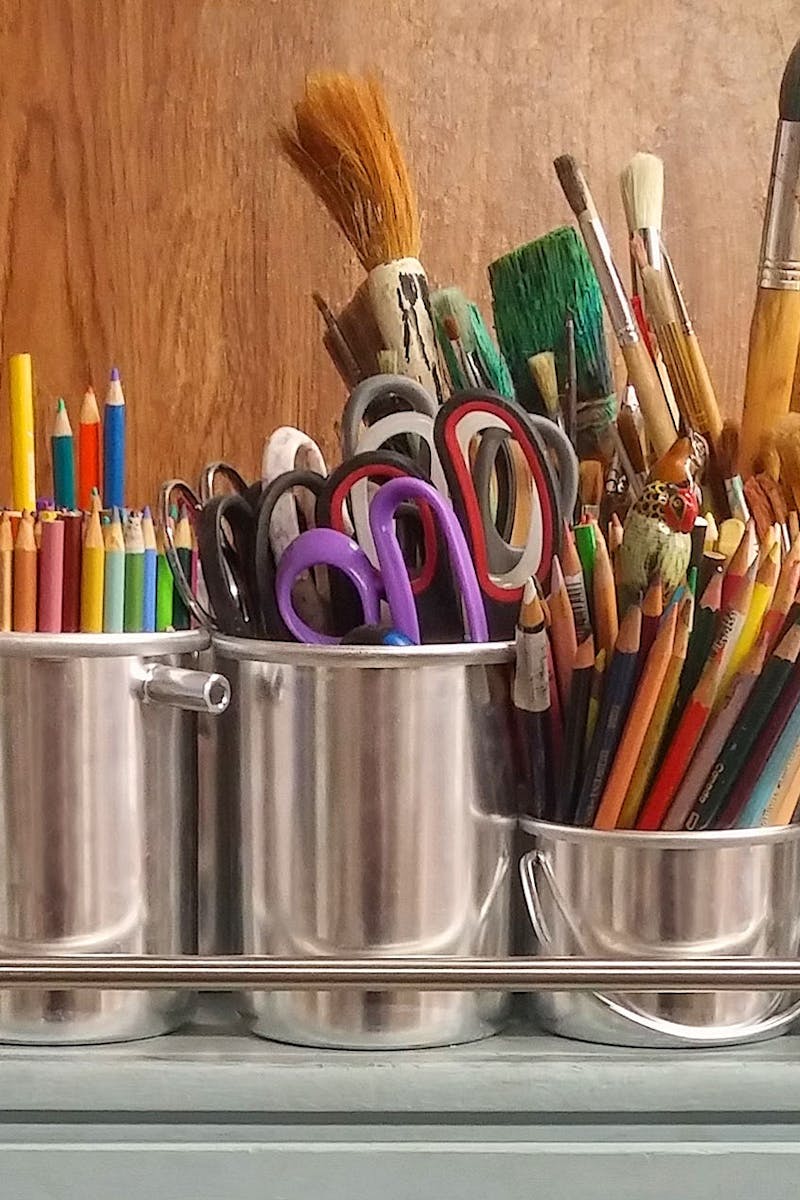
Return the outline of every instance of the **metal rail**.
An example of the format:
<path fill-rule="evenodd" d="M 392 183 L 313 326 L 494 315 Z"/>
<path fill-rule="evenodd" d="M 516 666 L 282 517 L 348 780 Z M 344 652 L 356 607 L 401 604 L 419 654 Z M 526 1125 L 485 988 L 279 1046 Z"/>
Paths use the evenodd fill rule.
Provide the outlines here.
<path fill-rule="evenodd" d="M 151 990 L 158 988 L 224 991 L 247 989 L 292 990 L 396 990 L 451 991 L 476 990 L 533 991 L 610 989 L 619 992 L 661 992 L 763 990 L 800 990 L 800 959 L 725 958 L 661 959 L 500 958 L 394 957 L 367 959 L 300 959 L 238 956 L 212 957 L 90 956 L 0 958 L 0 989 L 15 988 L 82 989 L 93 988 Z"/>

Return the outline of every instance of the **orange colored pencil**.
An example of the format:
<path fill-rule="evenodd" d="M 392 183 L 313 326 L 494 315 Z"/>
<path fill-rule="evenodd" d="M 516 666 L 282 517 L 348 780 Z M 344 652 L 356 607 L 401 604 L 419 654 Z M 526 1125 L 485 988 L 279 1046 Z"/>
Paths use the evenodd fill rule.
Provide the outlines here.
<path fill-rule="evenodd" d="M 745 532 L 735 552 L 730 560 L 723 581 L 723 608 L 731 607 L 745 583 L 745 579 L 749 568 L 758 559 L 758 541 L 755 528 L 755 523 L 752 518 L 747 525 Z"/>
<path fill-rule="evenodd" d="M 669 662 L 675 635 L 678 612 L 678 605 L 674 603 L 661 624 L 646 661 L 604 791 L 594 823 L 596 829 L 612 830 L 617 826 L 626 795 L 655 707 Z"/>
<path fill-rule="evenodd" d="M 101 485 L 100 415 L 94 391 L 90 385 L 86 390 L 80 412 L 78 436 L 78 505 L 81 510 L 86 511 L 90 510 L 92 490 L 96 488 L 99 492 Z"/>
<path fill-rule="evenodd" d="M 550 612 L 550 627 L 549 632 L 552 645 L 555 669 L 562 711 L 566 708 L 573 668 L 577 651 L 577 636 L 574 616 L 561 565 L 558 557 L 553 556 L 551 571 L 551 590 L 548 600 Z"/>
<path fill-rule="evenodd" d="M 26 511 L 21 518 L 14 548 L 13 579 L 13 629 L 18 632 L 35 632 L 37 623 L 37 577 L 38 555 L 34 533 L 33 515 Z"/>
<path fill-rule="evenodd" d="M 598 650 L 604 649 L 610 658 L 615 646 L 619 630 L 619 624 L 616 591 L 613 572 L 605 540 L 598 526 L 597 532 L 595 564 L 592 578 L 594 623 L 595 627 L 595 642 Z"/>

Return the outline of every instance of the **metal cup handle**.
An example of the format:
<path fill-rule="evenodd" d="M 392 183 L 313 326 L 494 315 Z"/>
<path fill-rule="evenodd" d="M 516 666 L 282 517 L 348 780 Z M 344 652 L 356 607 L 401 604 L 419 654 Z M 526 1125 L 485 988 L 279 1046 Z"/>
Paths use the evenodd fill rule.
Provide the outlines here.
<path fill-rule="evenodd" d="M 221 674 L 151 663 L 147 665 L 139 682 L 139 694 L 145 703 L 160 703 L 187 710 L 219 715 L 227 709 L 231 698 L 231 691 L 229 681 Z"/>
<path fill-rule="evenodd" d="M 746 1026 L 730 1026 L 723 1032 L 716 1028 L 705 1029 L 701 1026 L 687 1025 L 652 1016 L 615 997 L 595 991 L 593 995 L 606 1007 L 625 1020 L 651 1032 L 693 1044 L 708 1042 L 718 1046 L 728 1041 L 735 1043 L 740 1042 L 743 1036 L 754 1038 L 775 1034 L 789 1027 L 800 1015 L 800 999 L 785 1010 Z M 552 868 L 546 856 L 537 848 L 522 857 L 520 864 L 520 873 L 523 892 L 531 924 L 538 940 L 547 946 L 551 939 L 543 913 L 535 872 L 537 865 L 546 881 L 553 900 L 576 942 L 582 955 L 593 958 L 596 954 L 570 913 L 557 885 Z M 779 997 L 775 1003 L 780 1004 L 783 997 Z"/>

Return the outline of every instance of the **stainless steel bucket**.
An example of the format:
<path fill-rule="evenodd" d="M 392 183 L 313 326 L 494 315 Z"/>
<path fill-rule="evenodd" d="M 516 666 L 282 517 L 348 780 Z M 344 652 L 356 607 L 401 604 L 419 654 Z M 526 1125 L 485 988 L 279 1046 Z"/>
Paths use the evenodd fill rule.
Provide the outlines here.
<path fill-rule="evenodd" d="M 634 958 L 725 956 L 744 955 L 793 958 L 800 948 L 800 827 L 701 833 L 604 832 L 525 820 L 522 827 L 535 839 L 534 849 L 523 857 L 520 866 L 524 892 L 539 951 L 544 955 Z M 722 992 L 663 994 L 541 993 L 532 997 L 534 1016 L 550 1032 L 587 1041 L 632 1046 L 722 1046 L 761 1040 L 784 1033 L 800 1013 L 798 998 L 789 993 Z"/>
<path fill-rule="evenodd" d="M 197 712 L 221 712 L 230 696 L 227 682 L 219 676 L 188 669 L 209 639 L 203 632 L 171 634 L 91 635 L 4 634 L 0 636 L 0 956 L 60 954 L 182 954 L 196 951 Z M 179 992 L 51 991 L 0 991 L 0 1040 L 7 1042 L 62 1044 L 124 1040 L 163 1033 L 185 1020 L 191 1000 Z"/>
<path fill-rule="evenodd" d="M 231 681 L 232 703 L 217 728 L 217 803 L 231 819 L 238 813 L 237 853 L 231 866 L 232 904 L 242 923 L 230 949 L 247 953 L 296 956 L 506 955 L 510 947 L 510 903 L 516 806 L 510 690 L 512 651 L 507 645 L 428 647 L 398 649 L 363 647 L 319 648 L 233 639 L 214 635 L 215 666 Z M 320 1046 L 402 1048 L 463 1042 L 495 1032 L 506 1017 L 507 999 L 498 993 L 262 992 L 245 998 L 255 1033 L 275 1039 Z"/>

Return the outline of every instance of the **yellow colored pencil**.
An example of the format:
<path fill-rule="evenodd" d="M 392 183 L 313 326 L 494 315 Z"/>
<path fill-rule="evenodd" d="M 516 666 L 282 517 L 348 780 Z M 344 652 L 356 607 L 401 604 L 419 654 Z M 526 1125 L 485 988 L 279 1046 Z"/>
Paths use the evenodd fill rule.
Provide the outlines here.
<path fill-rule="evenodd" d="M 13 567 L 13 537 L 10 517 L 8 512 L 3 512 L 0 522 L 0 631 L 5 632 L 11 631 L 12 627 Z"/>
<path fill-rule="evenodd" d="M 656 765 L 678 691 L 681 674 L 684 668 L 693 621 L 694 601 L 690 593 L 681 602 L 671 656 L 627 791 L 617 824 L 618 828 L 633 829 Z"/>
<path fill-rule="evenodd" d="M 732 679 L 739 671 L 756 643 L 764 618 L 772 602 L 780 573 L 780 543 L 773 542 L 771 549 L 759 568 L 754 585 L 752 594 L 742 629 L 727 665 L 721 688 L 723 693 Z"/>
<path fill-rule="evenodd" d="M 10 388 L 12 489 L 14 509 L 36 512 L 36 487 L 33 394 L 31 356 L 27 354 L 16 354 L 10 358 Z"/>
<path fill-rule="evenodd" d="M 87 633 L 103 633 L 105 546 L 98 508 L 93 508 L 87 522 L 82 554 L 81 587 L 81 631 Z"/>

